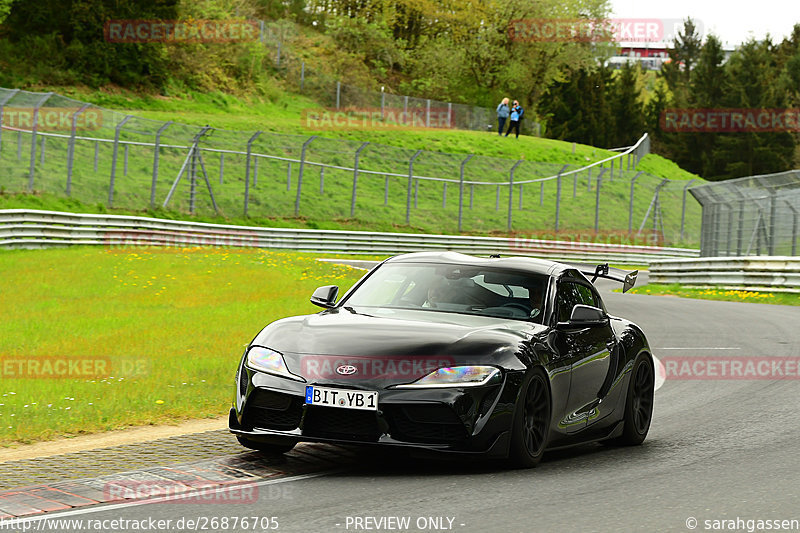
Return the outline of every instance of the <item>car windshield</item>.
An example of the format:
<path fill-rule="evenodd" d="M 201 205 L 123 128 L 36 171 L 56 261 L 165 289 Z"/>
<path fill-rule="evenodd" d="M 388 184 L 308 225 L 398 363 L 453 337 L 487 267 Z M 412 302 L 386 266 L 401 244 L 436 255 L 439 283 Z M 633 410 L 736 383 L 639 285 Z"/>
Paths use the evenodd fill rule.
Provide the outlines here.
<path fill-rule="evenodd" d="M 370 307 L 415 309 L 436 312 L 457 313 L 531 321 L 541 323 L 548 276 L 502 269 L 446 264 L 403 263 L 382 265 L 373 273 L 347 298 L 345 305 L 352 307 Z"/>

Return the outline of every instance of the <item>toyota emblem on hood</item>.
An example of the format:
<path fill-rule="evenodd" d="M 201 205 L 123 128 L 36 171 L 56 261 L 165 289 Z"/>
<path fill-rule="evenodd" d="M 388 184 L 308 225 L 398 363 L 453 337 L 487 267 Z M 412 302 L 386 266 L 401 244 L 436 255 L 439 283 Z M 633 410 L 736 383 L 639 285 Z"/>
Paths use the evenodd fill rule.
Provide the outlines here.
<path fill-rule="evenodd" d="M 349 376 L 354 374 L 358 371 L 356 367 L 352 365 L 341 365 L 336 368 L 336 372 L 341 375 Z"/>

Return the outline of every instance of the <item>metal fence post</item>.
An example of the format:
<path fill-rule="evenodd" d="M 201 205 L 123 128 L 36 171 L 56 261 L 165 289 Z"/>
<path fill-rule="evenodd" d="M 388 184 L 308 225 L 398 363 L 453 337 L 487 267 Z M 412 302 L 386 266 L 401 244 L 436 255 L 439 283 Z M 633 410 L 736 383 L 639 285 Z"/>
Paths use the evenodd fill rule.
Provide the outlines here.
<path fill-rule="evenodd" d="M 287 167 L 287 191 L 290 191 L 291 185 L 292 164 L 291 160 L 290 162 L 289 160 Z"/>
<path fill-rule="evenodd" d="M 322 195 L 324 194 L 324 166 L 320 166 L 320 189 L 319 194 Z"/>
<path fill-rule="evenodd" d="M 556 204 L 555 221 L 555 231 L 558 232 L 560 225 L 560 205 L 562 185 L 561 178 L 563 172 L 567 169 L 569 165 L 564 165 L 558 173 L 556 178 L 557 184 Z"/>
<path fill-rule="evenodd" d="M 744 215 L 746 203 L 745 200 L 741 200 L 739 207 L 739 218 L 737 228 L 737 257 L 742 255 L 743 242 L 744 220 Z M 701 230 L 701 236 L 703 235 L 702 228 Z M 705 207 L 702 211 L 705 212 Z M 701 249 L 702 251 L 702 244 Z"/>
<path fill-rule="evenodd" d="M 382 85 L 381 90 L 381 120 L 385 120 L 385 95 L 384 88 Z"/>
<path fill-rule="evenodd" d="M 507 220 L 507 231 L 510 232 L 512 228 L 513 197 L 514 183 L 514 173 L 518 166 L 525 160 L 518 160 L 513 166 L 510 171 L 509 176 L 509 198 Z"/>
<path fill-rule="evenodd" d="M 597 234 L 599 230 L 599 215 L 600 197 L 602 178 L 607 169 L 603 168 L 600 172 L 596 179 L 596 187 L 595 185 L 596 193 L 594 231 Z"/>
<path fill-rule="evenodd" d="M 355 153 L 354 165 L 353 182 L 351 199 L 350 214 L 351 219 L 354 215 L 354 213 L 357 195 L 357 187 L 359 167 L 359 161 L 361 152 L 371 143 L 365 141 L 357 150 Z"/>
<path fill-rule="evenodd" d="M 341 84 L 338 80 L 336 83 L 336 109 L 338 110 L 340 107 Z"/>
<path fill-rule="evenodd" d="M 123 171 L 123 176 L 127 176 L 128 172 L 129 152 L 129 145 L 125 143 L 124 148 L 124 153 L 123 160 L 124 158 Z"/>
<path fill-rule="evenodd" d="M 630 188 L 629 209 L 629 226 L 628 233 L 631 234 L 632 232 L 634 202 L 635 182 L 643 172 L 639 171 L 632 179 Z"/>
<path fill-rule="evenodd" d="M 610 164 L 610 180 L 608 181 L 613 181 L 614 173 L 614 164 L 615 160 L 613 159 L 611 159 Z"/>
<path fill-rule="evenodd" d="M 444 182 L 443 186 L 442 207 L 443 209 L 446 208 L 447 194 L 447 182 Z"/>
<path fill-rule="evenodd" d="M 404 97 L 404 105 L 403 110 L 404 116 L 408 117 L 407 116 L 408 102 L 408 97 L 406 94 Z"/>
<path fill-rule="evenodd" d="M 772 191 L 770 195 L 770 229 L 768 233 L 769 238 L 768 247 L 768 254 L 774 257 L 777 238 L 777 228 L 778 226 L 776 222 L 777 206 L 777 195 L 775 191 Z"/>
<path fill-rule="evenodd" d="M 417 209 L 418 205 L 418 194 L 419 182 L 419 178 L 418 178 L 414 180 L 414 209 Z"/>
<path fill-rule="evenodd" d="M 591 192 L 592 171 L 592 166 L 587 169 L 587 175 L 588 173 L 587 180 L 587 192 Z"/>
<path fill-rule="evenodd" d="M 688 189 L 695 180 L 696 179 L 692 179 L 683 187 L 682 200 L 681 225 L 680 228 L 680 239 L 682 242 L 684 237 L 685 221 L 686 209 L 687 195 Z"/>
<path fill-rule="evenodd" d="M 460 168 L 459 196 L 458 226 L 459 234 L 462 230 L 463 208 L 464 183 L 465 166 L 470 160 L 473 156 L 473 154 L 469 154 L 462 162 Z M 471 206 L 471 200 L 470 202 L 470 208 Z"/>
<path fill-rule="evenodd" d="M 127 121 L 134 117 L 127 115 L 116 125 L 113 148 L 111 169 L 109 186 L 108 201 L 108 206 L 112 208 L 113 203 L 115 180 L 115 176 L 118 154 L 119 139 L 122 128 Z"/>
<path fill-rule="evenodd" d="M 33 192 L 35 167 L 36 145 L 36 138 L 38 126 L 38 116 L 40 107 L 52 96 L 53 92 L 47 92 L 42 98 L 38 100 L 34 108 L 33 121 L 31 132 L 31 150 L 29 174 L 28 187 L 28 192 Z"/>
<path fill-rule="evenodd" d="M 224 171 L 225 155 L 224 153 L 220 153 L 220 161 L 219 180 L 219 184 L 223 186 Z"/>
<path fill-rule="evenodd" d="M 45 165 L 46 155 L 45 157 L 46 151 L 46 143 L 47 137 L 43 136 L 42 135 L 42 139 L 40 153 L 40 166 L 44 166 Z"/>
<path fill-rule="evenodd" d="M 384 206 L 387 206 L 388 204 L 389 181 L 389 176 L 385 176 L 384 195 Z"/>
<path fill-rule="evenodd" d="M 4 113 L 4 108 L 7 102 L 8 102 L 21 90 L 16 89 L 8 92 L 5 97 L 0 100 L 0 151 L 2 148 L 2 128 Z"/>
<path fill-rule="evenodd" d="M 78 116 L 88 108 L 92 104 L 86 103 L 72 116 L 70 137 L 68 143 L 67 166 L 67 178 L 65 191 L 67 196 L 71 196 L 71 186 L 74 158 L 77 123 Z"/>
<path fill-rule="evenodd" d="M 248 141 L 247 145 L 246 166 L 245 186 L 244 199 L 244 216 L 248 216 L 249 195 L 250 177 L 250 171 L 252 147 L 253 142 L 261 135 L 262 131 L 256 131 L 251 137 Z"/>
<path fill-rule="evenodd" d="M 302 183 L 306 153 L 307 147 L 312 141 L 318 137 L 315 135 L 306 140 L 302 145 L 297 190 L 295 204 L 295 216 L 298 216 L 299 212 L 301 195 Z"/>
<path fill-rule="evenodd" d="M 798 210 L 788 201 L 786 201 L 787 206 L 792 212 L 792 233 L 791 252 L 791 256 L 797 256 L 798 225 Z"/>
<path fill-rule="evenodd" d="M 301 63 L 301 70 L 300 87 L 301 91 L 304 90 L 305 70 L 305 63 L 303 60 Z"/>
<path fill-rule="evenodd" d="M 544 194 L 544 181 L 540 181 L 540 206 L 543 206 Z"/>
<path fill-rule="evenodd" d="M 413 166 L 414 162 L 418 156 L 422 153 L 422 150 L 418 150 L 409 160 L 409 168 L 407 190 L 407 204 L 405 222 L 407 226 L 410 221 L 411 197 L 412 190 L 413 172 Z"/>

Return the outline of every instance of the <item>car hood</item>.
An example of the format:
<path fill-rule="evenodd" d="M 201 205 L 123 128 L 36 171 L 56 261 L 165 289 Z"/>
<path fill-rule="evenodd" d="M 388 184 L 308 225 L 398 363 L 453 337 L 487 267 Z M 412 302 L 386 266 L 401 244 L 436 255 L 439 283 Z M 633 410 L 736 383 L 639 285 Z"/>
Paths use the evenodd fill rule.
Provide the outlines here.
<path fill-rule="evenodd" d="M 522 321 L 422 310 L 372 308 L 349 309 L 337 308 L 313 315 L 287 318 L 271 323 L 253 340 L 252 344 L 267 347 L 283 353 L 290 371 L 307 378 L 333 378 L 332 372 L 341 364 L 352 364 L 366 370 L 364 361 L 376 359 L 390 360 L 388 369 L 406 359 L 414 362 L 413 374 L 417 377 L 429 372 L 430 368 L 480 362 L 504 366 L 510 362 L 519 364 L 516 355 L 522 342 L 545 329 L 540 325 Z M 371 377 L 380 377 L 374 370 Z"/>

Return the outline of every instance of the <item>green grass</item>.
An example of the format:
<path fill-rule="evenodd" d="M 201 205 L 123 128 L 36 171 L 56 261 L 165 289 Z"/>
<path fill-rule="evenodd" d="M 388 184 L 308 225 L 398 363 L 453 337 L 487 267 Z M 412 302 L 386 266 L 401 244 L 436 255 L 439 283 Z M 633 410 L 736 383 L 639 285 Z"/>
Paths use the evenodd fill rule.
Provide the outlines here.
<path fill-rule="evenodd" d="M 781 305 L 800 305 L 800 294 L 779 292 L 768 292 L 726 289 L 713 287 L 709 288 L 690 288 L 684 287 L 679 284 L 649 284 L 644 286 L 631 289 L 630 293 L 652 295 L 673 296 L 688 298 L 741 302 L 763 303 Z"/>
<path fill-rule="evenodd" d="M 227 249 L 107 249 L 96 247 L 76 247 L 68 249 L 0 252 L 0 307 L 4 310 L 0 328 L 0 363 L 18 358 L 62 357 L 107 361 L 113 372 L 95 379 L 14 378 L 0 365 L 0 445 L 111 430 L 129 426 L 165 423 L 225 415 L 231 402 L 233 377 L 244 347 L 265 324 L 280 317 L 319 311 L 307 301 L 316 286 L 334 284 L 348 289 L 364 271 L 315 261 L 313 257 L 290 253 Z"/>

